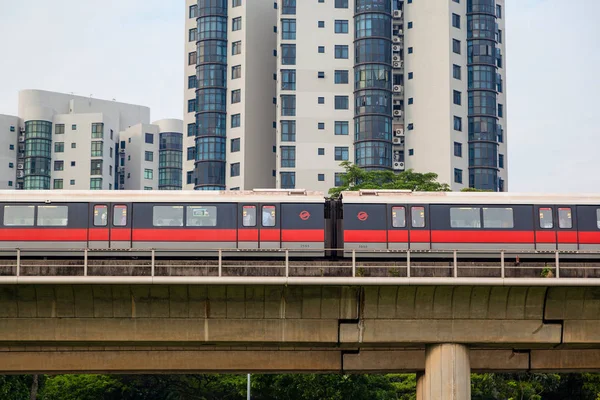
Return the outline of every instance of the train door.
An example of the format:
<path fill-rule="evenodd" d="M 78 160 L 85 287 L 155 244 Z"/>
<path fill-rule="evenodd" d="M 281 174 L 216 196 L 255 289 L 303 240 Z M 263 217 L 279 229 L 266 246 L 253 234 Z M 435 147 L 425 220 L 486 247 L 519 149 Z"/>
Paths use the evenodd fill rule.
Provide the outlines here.
<path fill-rule="evenodd" d="M 410 205 L 407 210 L 410 217 L 409 222 L 410 222 L 409 229 L 409 248 L 412 250 L 427 250 L 431 249 L 431 225 L 429 213 L 429 207 L 426 205 Z"/>
<path fill-rule="evenodd" d="M 131 203 L 91 203 L 89 213 L 90 217 L 88 235 L 88 244 L 90 249 L 127 249 L 131 248 Z"/>
<path fill-rule="evenodd" d="M 260 248 L 271 249 L 276 249 L 281 248 L 281 236 L 279 204 L 253 203 L 245 203 L 238 206 L 238 248 L 243 249 L 256 249 Z"/>
<path fill-rule="evenodd" d="M 545 205 L 543 206 L 535 206 L 535 250 L 557 250 L 557 231 L 558 224 L 556 218 L 556 207 Z"/>
<path fill-rule="evenodd" d="M 576 208 L 572 206 L 564 206 L 560 205 L 556 207 L 556 213 L 558 225 L 557 228 L 557 242 L 558 250 L 566 250 L 571 251 L 578 250 L 578 237 L 577 233 L 578 229 L 577 222 Z"/>
<path fill-rule="evenodd" d="M 409 233 L 407 219 L 407 207 L 404 205 L 389 205 L 388 215 L 392 216 L 388 220 L 388 249 L 393 250 L 407 250 L 409 246 Z"/>
<path fill-rule="evenodd" d="M 576 214 L 578 237 L 579 250 L 596 251 L 600 250 L 600 206 L 593 206 L 590 205 L 586 206 L 578 206 Z"/>

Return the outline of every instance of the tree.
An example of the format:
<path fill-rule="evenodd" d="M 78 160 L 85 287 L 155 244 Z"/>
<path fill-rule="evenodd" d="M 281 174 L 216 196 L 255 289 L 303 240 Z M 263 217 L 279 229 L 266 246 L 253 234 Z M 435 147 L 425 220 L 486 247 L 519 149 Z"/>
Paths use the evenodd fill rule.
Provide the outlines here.
<path fill-rule="evenodd" d="M 398 173 L 391 171 L 384 170 L 372 171 L 365 170 L 349 162 L 345 161 L 339 165 L 345 168 L 345 172 L 341 178 L 342 182 L 341 186 L 330 189 L 329 194 L 335 198 L 339 197 L 342 191 L 356 191 L 362 189 L 384 189 L 401 190 L 424 191 L 451 191 L 448 184 L 437 182 L 438 175 L 434 173 L 417 173 L 412 170 L 408 170 Z"/>

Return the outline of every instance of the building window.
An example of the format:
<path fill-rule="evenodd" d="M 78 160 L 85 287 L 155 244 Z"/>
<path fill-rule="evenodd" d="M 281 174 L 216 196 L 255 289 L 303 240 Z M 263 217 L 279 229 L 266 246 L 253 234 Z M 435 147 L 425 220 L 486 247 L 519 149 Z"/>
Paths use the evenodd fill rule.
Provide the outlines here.
<path fill-rule="evenodd" d="M 414 149 L 409 149 L 408 153 L 410 157 L 411 156 L 414 156 Z"/>
<path fill-rule="evenodd" d="M 74 149 L 78 146 L 77 145 L 76 142 L 72 142 L 74 143 L 71 143 L 71 148 Z"/>
<path fill-rule="evenodd" d="M 282 9 L 282 14 L 287 15 L 295 15 L 296 13 L 296 0 L 283 0 Z"/>
<path fill-rule="evenodd" d="M 188 55 L 188 65 L 196 65 L 197 61 L 197 54 L 194 50 L 194 52 L 190 52 Z"/>
<path fill-rule="evenodd" d="M 296 121 L 288 121 L 282 120 L 281 123 L 281 141 L 284 142 L 295 142 L 296 128 Z"/>
<path fill-rule="evenodd" d="M 296 114 L 296 96 L 294 95 L 282 95 L 281 98 L 281 115 L 284 116 L 295 116 Z"/>
<path fill-rule="evenodd" d="M 454 156 L 458 157 L 462 157 L 462 144 L 458 142 L 454 142 Z"/>
<path fill-rule="evenodd" d="M 150 133 L 145 133 L 145 143 L 149 144 L 153 144 L 154 142 L 154 135 Z"/>
<path fill-rule="evenodd" d="M 349 74 L 348 70 L 335 70 L 335 84 L 348 84 L 349 80 Z"/>
<path fill-rule="evenodd" d="M 9 132 L 15 132 L 15 127 L 14 126 L 10 126 L 9 130 L 11 131 Z"/>
<path fill-rule="evenodd" d="M 237 79 L 241 78 L 241 65 L 237 65 L 232 67 L 232 74 L 231 79 Z"/>
<path fill-rule="evenodd" d="M 54 171 L 63 171 L 64 169 L 64 161 L 56 160 L 58 161 L 54 161 Z"/>
<path fill-rule="evenodd" d="M 241 102 L 241 89 L 239 89 L 231 91 L 231 103 L 233 104 Z"/>
<path fill-rule="evenodd" d="M 457 54 L 461 54 L 461 43 L 459 40 L 453 39 L 452 43 L 453 51 L 453 52 Z"/>
<path fill-rule="evenodd" d="M 339 187 L 343 185 L 343 176 L 346 174 L 342 173 L 335 173 L 334 184 L 337 187 Z"/>
<path fill-rule="evenodd" d="M 296 19 L 283 19 L 281 20 L 282 32 L 282 40 L 296 40 Z"/>
<path fill-rule="evenodd" d="M 237 41 L 232 43 L 232 55 L 236 55 L 241 54 L 241 49 L 242 45 L 241 41 Z"/>
<path fill-rule="evenodd" d="M 192 89 L 197 88 L 197 79 L 196 75 L 193 75 L 188 77 L 188 89 Z"/>
<path fill-rule="evenodd" d="M 76 130 L 77 129 L 77 125 L 73 124 L 72 126 L 72 130 Z"/>
<path fill-rule="evenodd" d="M 452 26 L 459 29 L 461 28 L 461 24 L 460 15 L 452 13 Z"/>
<path fill-rule="evenodd" d="M 232 0 L 232 7 L 238 7 L 242 5 L 242 0 Z"/>
<path fill-rule="evenodd" d="M 338 59 L 348 59 L 348 46 L 346 45 L 335 45 L 335 58 Z"/>
<path fill-rule="evenodd" d="M 91 178 L 90 181 L 90 190 L 101 190 L 102 188 L 102 178 Z"/>
<path fill-rule="evenodd" d="M 241 114 L 233 114 L 231 117 L 231 128 L 233 128 L 240 127 L 241 121 Z"/>
<path fill-rule="evenodd" d="M 240 163 L 234 163 L 230 165 L 230 176 L 232 177 L 236 177 L 240 175 Z"/>
<path fill-rule="evenodd" d="M 348 0 L 335 0 L 335 8 L 343 8 L 347 9 L 348 7 Z"/>
<path fill-rule="evenodd" d="M 348 161 L 349 159 L 349 152 L 348 147 L 335 147 L 334 158 L 337 161 Z"/>
<path fill-rule="evenodd" d="M 319 122 L 318 125 L 318 129 L 320 130 L 324 130 L 325 128 L 325 123 L 321 122 Z"/>
<path fill-rule="evenodd" d="M 323 21 L 318 21 L 318 28 L 324 28 L 325 26 L 325 22 Z"/>
<path fill-rule="evenodd" d="M 76 184 L 76 181 L 73 179 L 70 180 L 70 185 L 73 186 Z"/>
<path fill-rule="evenodd" d="M 412 80 L 414 75 L 413 72 L 409 72 L 408 75 L 408 79 L 411 80 Z"/>
<path fill-rule="evenodd" d="M 335 96 L 335 109 L 338 110 L 345 110 L 349 109 L 349 97 L 347 96 Z"/>
<path fill-rule="evenodd" d="M 196 99 L 192 99 L 188 100 L 188 113 L 195 113 L 196 111 Z"/>
<path fill-rule="evenodd" d="M 348 121 L 335 121 L 335 126 L 334 131 L 335 135 L 348 135 L 349 133 L 349 125 Z"/>
<path fill-rule="evenodd" d="M 283 189 L 295 189 L 295 173 L 293 172 L 281 172 L 280 175 L 280 187 Z"/>
<path fill-rule="evenodd" d="M 461 92 L 454 90 L 453 93 L 453 103 L 456 105 L 461 105 Z"/>
<path fill-rule="evenodd" d="M 65 125 L 63 124 L 56 124 L 55 127 L 55 134 L 64 134 L 65 132 Z M 14 127 L 12 127 L 13 129 L 14 132 Z"/>
<path fill-rule="evenodd" d="M 193 183 L 193 177 L 194 171 L 187 171 L 186 176 L 186 184 L 188 184 L 188 185 Z"/>
<path fill-rule="evenodd" d="M 498 18 L 502 18 L 502 9 L 501 5 L 496 5 L 496 17 Z"/>
<path fill-rule="evenodd" d="M 503 104 L 498 104 L 498 117 L 502 118 L 503 116 Z"/>
<path fill-rule="evenodd" d="M 189 18 L 192 19 L 197 18 L 198 14 L 198 9 L 197 5 L 193 5 L 189 7 Z"/>
<path fill-rule="evenodd" d="M 335 33 L 348 33 L 348 20 L 335 20 Z"/>
<path fill-rule="evenodd" d="M 460 117 L 454 116 L 454 130 L 458 131 L 462 131 L 462 118 Z"/>
<path fill-rule="evenodd" d="M 325 181 L 325 175 L 323 174 L 318 174 L 318 181 L 322 182 Z"/>
<path fill-rule="evenodd" d="M 324 104 L 325 102 L 325 98 L 323 97 L 318 97 L 318 104 Z"/>
<path fill-rule="evenodd" d="M 190 123 L 192 124 L 188 124 L 187 129 L 187 136 L 190 137 L 195 137 L 196 135 L 196 124 L 194 123 Z"/>
<path fill-rule="evenodd" d="M 454 179 L 455 183 L 463 184 L 463 171 L 460 169 L 454 169 Z"/>
<path fill-rule="evenodd" d="M 286 168 L 293 168 L 295 167 L 296 155 L 296 150 L 295 146 L 282 146 L 281 149 L 281 167 Z"/>
<path fill-rule="evenodd" d="M 499 157 L 498 162 L 499 168 L 504 168 L 504 156 L 503 154 L 499 154 Z"/>
<path fill-rule="evenodd" d="M 152 180 L 153 178 L 153 169 L 145 169 L 144 172 L 144 179 Z"/>
<path fill-rule="evenodd" d="M 104 124 L 92 124 L 92 139 L 102 139 L 104 136 Z"/>
<path fill-rule="evenodd" d="M 103 160 L 91 160 L 90 174 L 93 175 L 102 175 Z"/>
<path fill-rule="evenodd" d="M 325 53 L 325 47 L 323 46 L 318 46 L 318 53 Z"/>
<path fill-rule="evenodd" d="M 103 155 L 103 141 L 94 141 L 92 142 L 91 143 L 91 156 L 94 157 L 102 157 Z"/>
<path fill-rule="evenodd" d="M 187 159 L 188 161 L 195 160 L 196 158 L 196 147 L 194 146 L 187 148 Z"/>
<path fill-rule="evenodd" d="M 10 144 L 9 146 L 9 150 L 14 150 L 15 148 L 14 144 Z"/>
<path fill-rule="evenodd" d="M 54 179 L 53 184 L 53 189 L 63 189 L 63 179 Z"/>
<path fill-rule="evenodd" d="M 458 65 L 453 65 L 453 78 L 456 79 L 460 80 L 461 78 L 461 67 Z"/>
<path fill-rule="evenodd" d="M 296 88 L 296 70 L 292 69 L 282 69 L 281 72 L 281 89 L 284 90 L 295 90 Z"/>
<path fill-rule="evenodd" d="M 241 147 L 241 139 L 239 138 L 234 138 L 236 139 L 231 139 L 230 148 L 230 150 L 233 154 L 235 152 L 239 152 Z"/>
<path fill-rule="evenodd" d="M 282 65 L 295 65 L 296 63 L 296 45 L 294 44 L 282 44 L 281 47 L 282 52 L 281 57 L 281 61 Z"/>
<path fill-rule="evenodd" d="M 195 42 L 197 39 L 197 28 L 192 28 L 194 29 L 190 29 L 188 35 L 188 41 L 191 42 Z"/>
<path fill-rule="evenodd" d="M 60 153 L 64 152 L 64 142 L 55 142 L 54 145 L 55 145 L 54 148 L 55 153 Z"/>
<path fill-rule="evenodd" d="M 232 19 L 232 31 L 236 31 L 241 30 L 242 24 L 242 22 L 241 17 L 237 17 Z"/>
<path fill-rule="evenodd" d="M 325 155 L 325 149 L 323 148 L 318 148 L 318 155 L 320 156 Z"/>

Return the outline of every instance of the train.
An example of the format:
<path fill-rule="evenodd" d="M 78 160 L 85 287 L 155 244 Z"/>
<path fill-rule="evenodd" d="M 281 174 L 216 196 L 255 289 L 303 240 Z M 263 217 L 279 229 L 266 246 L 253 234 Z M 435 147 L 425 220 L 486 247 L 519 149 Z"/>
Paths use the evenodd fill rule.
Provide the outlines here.
<path fill-rule="evenodd" d="M 291 257 L 347 257 L 354 252 L 393 258 L 408 250 L 419 252 L 452 250 L 481 252 L 518 251 L 542 252 L 561 251 L 569 252 L 600 251 L 600 195 L 542 195 L 530 194 L 459 192 L 417 192 L 398 190 L 364 190 L 343 192 L 338 199 L 327 198 L 323 193 L 304 190 L 286 190 L 266 189 L 246 191 L 0 191 L 0 251 L 19 249 L 110 250 L 152 249 L 163 251 L 197 252 L 201 255 L 214 255 L 217 251 L 234 257 L 259 256 L 274 250 L 286 249 Z"/>

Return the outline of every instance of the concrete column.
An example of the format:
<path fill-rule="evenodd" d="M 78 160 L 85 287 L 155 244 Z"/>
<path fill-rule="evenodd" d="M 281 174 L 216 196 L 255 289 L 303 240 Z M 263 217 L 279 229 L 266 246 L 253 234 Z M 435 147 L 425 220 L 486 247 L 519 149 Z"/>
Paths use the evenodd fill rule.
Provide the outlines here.
<path fill-rule="evenodd" d="M 425 400 L 424 394 L 425 376 L 424 372 L 418 372 L 416 375 L 416 380 L 417 378 L 416 385 L 416 400 Z"/>
<path fill-rule="evenodd" d="M 424 387 L 424 393 L 423 400 L 471 400 L 469 348 L 464 345 L 452 344 L 427 345 L 425 357 L 426 356 Z"/>

